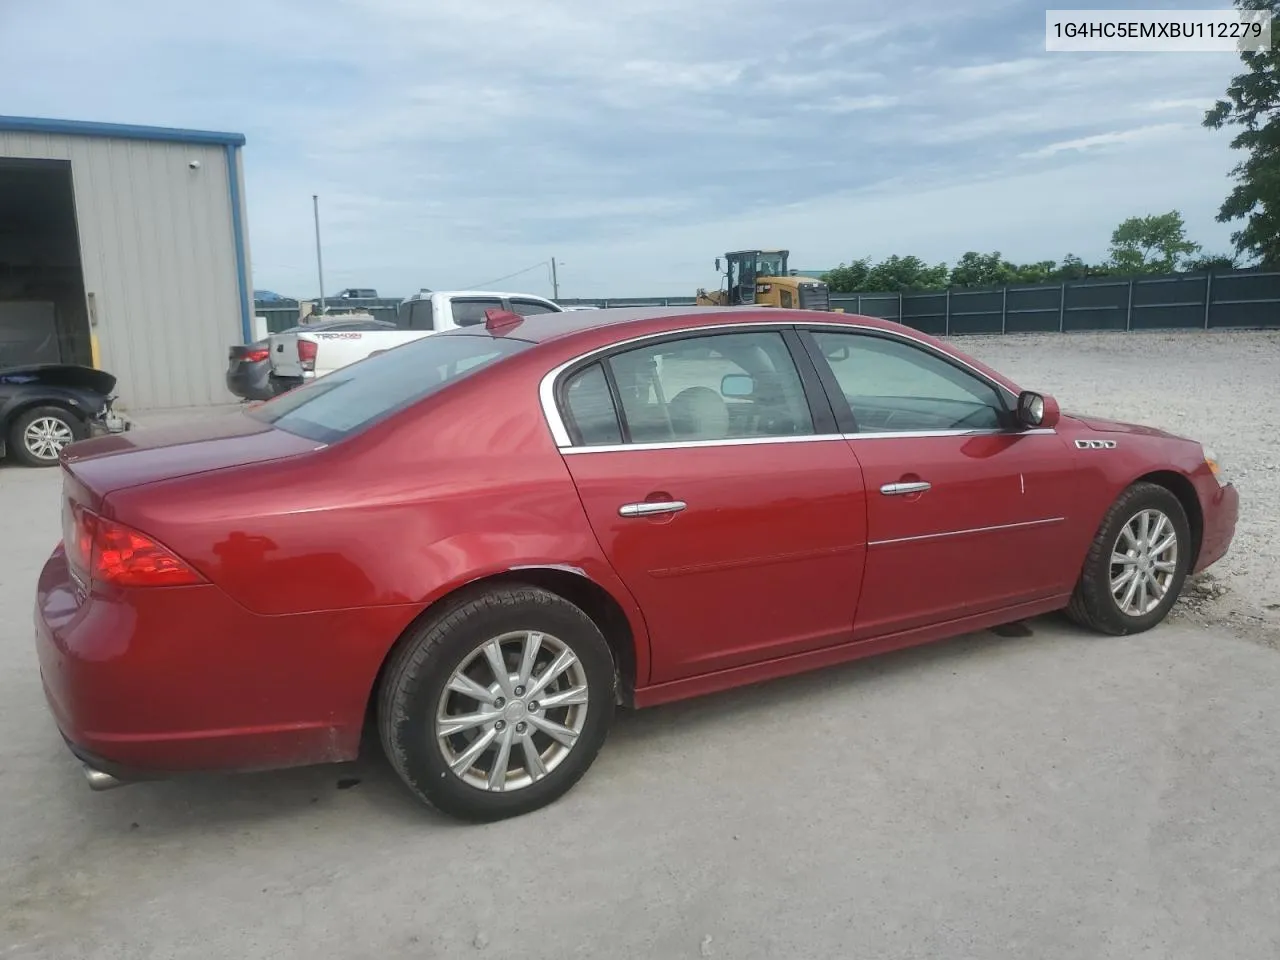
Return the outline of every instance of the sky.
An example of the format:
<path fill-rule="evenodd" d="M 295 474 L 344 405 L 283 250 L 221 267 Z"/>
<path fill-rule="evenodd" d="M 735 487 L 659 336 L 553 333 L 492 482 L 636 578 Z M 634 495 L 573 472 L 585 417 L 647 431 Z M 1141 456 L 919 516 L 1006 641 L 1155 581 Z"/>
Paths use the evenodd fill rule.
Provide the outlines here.
<path fill-rule="evenodd" d="M 1203 113 L 1242 66 L 1234 53 L 1046 53 L 1044 47 L 1045 5 L 1001 0 L 919 0 L 907 5 L 857 0 L 537 0 L 231 0 L 186 4 L 163 0 L 0 0 L 0 113 L 243 132 L 253 285 L 300 298 L 318 295 L 311 196 L 319 194 L 326 293 L 350 286 L 375 287 L 382 296 L 483 286 L 550 295 L 549 259 L 557 259 L 561 297 L 690 295 L 699 286 L 717 286 L 713 260 L 733 248 L 788 247 L 794 269 L 824 269 L 858 258 L 910 254 L 951 264 L 967 250 L 1000 251 L 1012 261 L 1105 257 L 1111 230 L 1126 217 L 1179 209 L 1207 252 L 1227 252 L 1232 226 L 1214 222 L 1236 158 L 1225 134 L 1201 127 Z M 1227 7 L 1201 3 L 1124 4 L 1130 7 Z"/>

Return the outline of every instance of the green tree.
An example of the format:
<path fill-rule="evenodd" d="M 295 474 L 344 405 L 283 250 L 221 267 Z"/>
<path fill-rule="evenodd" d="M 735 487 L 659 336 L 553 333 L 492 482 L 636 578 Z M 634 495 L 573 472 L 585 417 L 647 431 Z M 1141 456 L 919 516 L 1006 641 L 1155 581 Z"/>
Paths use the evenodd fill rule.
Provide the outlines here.
<path fill-rule="evenodd" d="M 1223 254 L 1207 254 L 1186 261 L 1182 266 L 1183 272 L 1203 272 L 1214 271 L 1225 272 L 1239 269 L 1237 258 Z"/>
<path fill-rule="evenodd" d="M 949 272 L 945 262 L 930 266 L 918 257 L 893 255 L 875 265 L 870 271 L 866 281 L 868 290 L 876 292 L 905 292 L 915 290 L 929 290 L 946 288 Z"/>
<path fill-rule="evenodd" d="M 1085 263 L 1078 255 L 1068 253 L 1048 278 L 1053 281 L 1068 281 L 1079 280 L 1098 275 L 1098 268 Z"/>
<path fill-rule="evenodd" d="M 1280 263 L 1280 46 L 1267 51 L 1242 51 L 1241 58 L 1246 69 L 1228 84 L 1225 99 L 1221 99 L 1204 115 L 1203 126 L 1217 130 L 1229 125 L 1240 129 L 1231 142 L 1231 147 L 1246 153 L 1246 158 L 1233 168 L 1232 176 L 1236 184 L 1222 205 L 1216 219 L 1221 223 L 1243 220 L 1243 226 L 1231 236 L 1238 255 L 1256 259 L 1265 267 L 1273 268 Z M 1234 6 L 1243 11 L 1270 11 L 1275 17 L 1273 24 L 1280 23 L 1280 3 L 1261 0 L 1235 0 Z"/>
<path fill-rule="evenodd" d="M 1047 260 L 1034 263 L 1017 266 L 1015 276 L 1011 283 L 1030 284 L 1040 284 L 1048 282 L 1053 279 L 1058 268 L 1058 264 L 1051 260 Z"/>
<path fill-rule="evenodd" d="M 1015 282 L 1018 278 L 1019 268 L 1003 259 L 999 251 L 986 254 L 969 251 L 962 255 L 950 272 L 949 282 L 952 286 L 965 287 L 996 287 Z"/>
<path fill-rule="evenodd" d="M 864 258 L 852 261 L 849 265 L 842 263 L 836 268 L 823 275 L 822 280 L 827 283 L 833 293 L 852 293 L 869 292 L 866 282 L 871 269 L 869 258 Z"/>
<path fill-rule="evenodd" d="M 1183 260 L 1200 251 L 1200 245 L 1186 239 L 1184 219 L 1178 210 L 1172 210 L 1167 213 L 1127 218 L 1112 232 L 1109 265 L 1116 273 L 1139 274 L 1149 273 L 1154 274 L 1176 272 Z"/>

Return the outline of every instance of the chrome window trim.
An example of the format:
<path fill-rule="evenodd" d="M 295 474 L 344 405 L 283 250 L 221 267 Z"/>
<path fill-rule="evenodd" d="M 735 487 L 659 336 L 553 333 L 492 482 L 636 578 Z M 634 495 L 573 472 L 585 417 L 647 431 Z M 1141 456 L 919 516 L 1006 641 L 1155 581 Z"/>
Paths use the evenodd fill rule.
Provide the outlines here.
<path fill-rule="evenodd" d="M 882 439 L 897 439 L 965 436 L 994 436 L 1005 435 L 1014 436 L 1037 435 L 1056 435 L 1056 428 L 1050 428 L 1031 428 L 1022 430 L 984 429 L 949 430 L 927 431 L 894 431 L 876 432 L 872 431 L 843 434 L 844 439 L 852 441 L 860 441 Z"/>
<path fill-rule="evenodd" d="M 1018 431 L 1008 431 L 988 429 L 937 431 L 909 431 L 874 433 L 820 434 L 793 436 L 748 437 L 708 440 L 646 442 L 640 443 L 561 447 L 560 452 L 565 455 L 572 455 L 712 447 L 746 446 L 785 443 L 880 440 L 1006 435 L 1015 436 L 1056 434 L 1055 428 L 1036 428 Z"/>
<path fill-rule="evenodd" d="M 606 353 L 660 339 L 694 337 L 706 334 L 761 329 L 803 329 L 820 327 L 847 332 L 868 332 L 893 338 L 909 343 L 961 366 L 1016 404 L 1017 394 L 962 359 L 937 350 L 931 345 L 910 334 L 869 325 L 820 320 L 812 321 L 776 320 L 725 323 L 647 334 L 621 340 L 590 350 L 558 365 L 543 376 L 539 384 L 540 405 L 556 446 L 566 453 L 624 449 L 679 447 L 713 445 L 831 439 L 838 437 L 864 439 L 868 437 L 947 436 L 971 433 L 1000 433 L 1005 431 L 994 430 L 988 431 L 916 432 L 892 434 L 809 435 L 804 437 L 775 437 L 706 441 L 675 441 L 656 444 L 630 444 L 584 447 L 575 447 L 556 402 L 556 387 L 559 377 L 570 368 Z"/>
<path fill-rule="evenodd" d="M 647 442 L 600 445 L 560 447 L 560 452 L 565 455 L 577 455 L 595 453 L 608 453 L 673 449 L 748 446 L 783 443 L 824 442 L 842 441 L 844 437 L 839 434 L 811 434 L 798 436 L 758 437 L 750 437 L 704 440 Z"/>

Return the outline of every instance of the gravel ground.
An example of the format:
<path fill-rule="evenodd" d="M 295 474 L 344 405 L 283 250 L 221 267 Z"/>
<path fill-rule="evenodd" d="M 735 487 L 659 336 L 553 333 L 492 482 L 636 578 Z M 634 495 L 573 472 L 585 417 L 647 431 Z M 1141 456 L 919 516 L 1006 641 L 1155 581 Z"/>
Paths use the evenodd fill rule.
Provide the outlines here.
<path fill-rule="evenodd" d="M 1187 589 L 1179 613 L 1218 623 L 1274 645 L 1280 637 L 1280 430 L 1280 331 L 1171 332 L 1060 334 L 952 338 L 952 344 L 1008 375 L 1024 387 L 1052 393 L 1066 410 L 1153 425 L 1202 442 L 1220 456 L 1241 494 L 1241 514 L 1231 552 Z"/>
<path fill-rule="evenodd" d="M 962 347 L 1078 410 L 1153 422 L 1215 443 L 1236 472 L 1246 504 L 1238 542 L 1217 576 L 1227 595 L 1138 638 L 1098 638 L 1048 616 L 1002 636 L 984 633 L 775 683 L 622 717 L 593 770 L 562 802 L 528 817 L 484 827 L 460 827 L 414 805 L 379 756 L 337 767 L 137 785 L 100 795 L 89 793 L 50 720 L 39 686 L 29 627 L 34 576 L 59 534 L 57 472 L 0 466 L 0 865 L 0 958 L 210 960 L 484 957 L 699 958 L 862 957 L 901 958 L 1271 960 L 1280 955 L 1280 821 L 1269 815 L 1280 781 L 1280 715 L 1274 710 L 1280 655 L 1223 627 L 1262 628 L 1275 592 L 1276 443 L 1268 428 L 1278 412 L 1264 385 L 1280 336 L 1241 334 L 964 339 Z"/>

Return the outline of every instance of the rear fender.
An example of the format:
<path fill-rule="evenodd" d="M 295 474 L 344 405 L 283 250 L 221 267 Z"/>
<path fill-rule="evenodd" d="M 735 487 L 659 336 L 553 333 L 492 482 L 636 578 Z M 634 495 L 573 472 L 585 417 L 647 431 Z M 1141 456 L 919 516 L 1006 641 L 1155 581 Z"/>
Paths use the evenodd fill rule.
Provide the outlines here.
<path fill-rule="evenodd" d="M 650 670 L 650 643 L 643 615 L 633 596 L 602 555 L 592 536 L 589 542 L 561 543 L 561 550 L 521 553 L 512 553 L 510 540 L 493 534 L 460 537 L 434 544 L 429 549 L 430 558 L 421 568 L 444 574 L 422 598 L 424 613 L 430 614 L 435 606 L 461 591 L 493 578 L 519 579 L 522 572 L 527 572 L 533 580 L 543 571 L 560 571 L 581 577 L 605 592 L 625 615 L 634 643 L 634 666 L 637 685 L 647 684 Z M 576 560 L 566 563 L 563 558 L 567 555 L 577 556 Z"/>
<path fill-rule="evenodd" d="M 55 406 L 66 410 L 86 422 L 95 417 L 106 403 L 106 396 L 56 388 L 30 388 L 8 398 L 0 407 L 0 441 L 6 436 L 13 421 L 25 411 L 40 406 Z"/>

